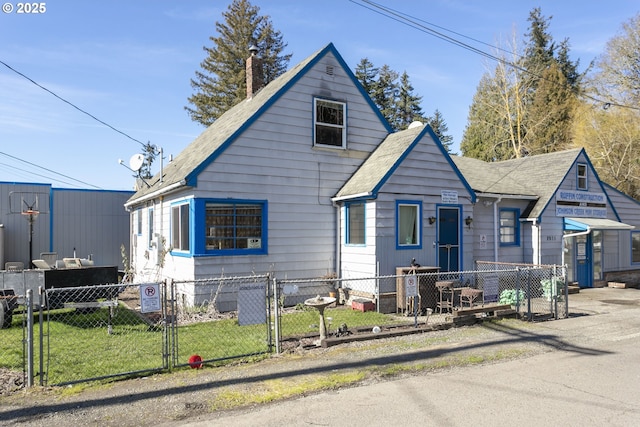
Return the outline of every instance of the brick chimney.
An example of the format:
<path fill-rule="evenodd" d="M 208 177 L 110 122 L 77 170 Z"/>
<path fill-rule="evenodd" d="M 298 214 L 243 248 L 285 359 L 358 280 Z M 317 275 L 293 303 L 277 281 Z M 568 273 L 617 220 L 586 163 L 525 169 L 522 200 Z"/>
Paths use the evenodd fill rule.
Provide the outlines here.
<path fill-rule="evenodd" d="M 262 60 L 257 56 L 258 48 L 253 44 L 249 49 L 251 55 L 246 61 L 246 77 L 247 95 L 247 99 L 251 99 L 257 91 L 263 87 L 263 80 L 262 76 L 263 72 L 262 65 Z"/>

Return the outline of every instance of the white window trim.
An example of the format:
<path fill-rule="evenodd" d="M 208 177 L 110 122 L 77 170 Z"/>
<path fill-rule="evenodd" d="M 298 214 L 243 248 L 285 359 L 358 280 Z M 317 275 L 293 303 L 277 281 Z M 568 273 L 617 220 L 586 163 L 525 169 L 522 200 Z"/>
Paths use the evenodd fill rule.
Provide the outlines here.
<path fill-rule="evenodd" d="M 313 142 L 314 146 L 318 147 L 340 149 L 346 149 L 347 143 L 347 104 L 344 102 L 321 98 L 314 98 L 313 107 Z M 342 107 L 342 125 L 338 125 L 330 123 L 318 122 L 317 119 L 317 108 L 318 102 L 324 102 L 343 106 Z M 321 143 L 317 142 L 317 135 L 316 128 L 317 124 L 322 126 L 342 129 L 342 142 L 341 146 Z"/>

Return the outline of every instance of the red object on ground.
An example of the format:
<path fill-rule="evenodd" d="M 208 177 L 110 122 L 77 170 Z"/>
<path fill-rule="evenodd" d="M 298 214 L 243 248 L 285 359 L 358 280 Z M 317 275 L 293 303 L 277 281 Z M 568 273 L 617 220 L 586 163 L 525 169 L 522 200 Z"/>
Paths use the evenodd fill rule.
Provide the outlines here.
<path fill-rule="evenodd" d="M 200 369 L 202 366 L 202 359 L 199 355 L 195 354 L 189 358 L 189 365 L 190 365 L 192 369 Z"/>
<path fill-rule="evenodd" d="M 362 312 L 369 311 L 374 311 L 375 309 L 375 304 L 373 301 L 369 301 L 364 299 L 357 299 L 352 301 L 352 310 L 357 310 Z"/>

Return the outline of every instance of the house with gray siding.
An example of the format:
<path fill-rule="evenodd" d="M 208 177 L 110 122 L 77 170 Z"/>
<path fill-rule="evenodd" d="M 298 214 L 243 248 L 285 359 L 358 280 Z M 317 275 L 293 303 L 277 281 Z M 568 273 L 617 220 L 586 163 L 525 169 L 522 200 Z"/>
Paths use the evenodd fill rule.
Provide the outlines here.
<path fill-rule="evenodd" d="M 449 256 L 451 269 L 472 265 L 471 239 L 464 239 L 463 218 L 470 215 L 475 197 L 429 126 L 417 126 L 395 134 L 331 43 L 274 80 L 222 115 L 126 203 L 136 228 L 132 238 L 131 258 L 138 281 L 164 279 L 186 280 L 267 272 L 281 278 L 394 274 L 397 266 L 407 266 L 413 257 L 425 265 L 438 263 L 436 227 L 429 225 L 428 217 L 446 216 L 455 246 Z M 185 300 L 199 304 L 206 296 L 186 295 Z M 256 56 L 249 57 L 247 67 L 251 74 Z M 255 87 L 248 74 L 248 88 Z"/>
<path fill-rule="evenodd" d="M 631 261 L 612 266 L 610 240 L 620 243 L 639 221 L 632 213 L 631 202 L 616 194 L 630 217 L 624 224 L 609 196 L 613 191 L 601 183 L 583 149 L 490 164 L 448 154 L 430 127 L 416 122 L 405 130 L 394 133 L 332 43 L 327 45 L 262 88 L 253 74 L 259 67 L 259 56 L 247 58 L 247 98 L 221 116 L 124 204 L 131 215 L 132 233 L 130 255 L 136 283 L 169 278 L 182 281 L 269 273 L 279 279 L 339 277 L 353 290 L 370 296 L 396 292 L 396 282 L 365 283 L 350 279 L 394 274 L 415 260 L 424 267 L 442 272 L 472 270 L 476 260 L 527 263 L 562 264 L 569 245 L 571 254 L 582 254 L 585 247 L 576 241 L 589 238 L 592 270 L 573 269 L 572 279 L 604 273 L 609 269 L 630 269 Z M 200 304 L 210 298 L 210 290 L 186 284 L 180 288 L 179 299 L 188 304 Z M 233 292 L 216 299 L 221 311 L 237 308 Z M 598 235 L 605 242 L 600 265 L 595 261 Z"/>
<path fill-rule="evenodd" d="M 583 287 L 592 287 L 621 275 L 634 275 L 636 283 L 640 278 L 640 232 L 640 213 L 638 202 L 626 196 L 600 180 L 584 149 L 576 149 L 498 162 L 487 163 L 476 159 L 454 156 L 453 160 L 474 190 L 478 201 L 474 208 L 474 235 L 473 258 L 477 260 L 515 263 L 568 265 L 567 278 Z"/>

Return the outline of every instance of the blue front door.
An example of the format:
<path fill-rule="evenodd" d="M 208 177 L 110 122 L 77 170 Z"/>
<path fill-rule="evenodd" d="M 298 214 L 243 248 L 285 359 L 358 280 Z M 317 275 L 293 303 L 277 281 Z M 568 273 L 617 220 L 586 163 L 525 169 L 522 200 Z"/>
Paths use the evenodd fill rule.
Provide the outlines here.
<path fill-rule="evenodd" d="M 592 254 L 591 234 L 575 236 L 575 246 L 574 251 L 575 257 L 576 279 L 578 282 L 580 287 L 584 288 L 593 286 Z"/>
<path fill-rule="evenodd" d="M 448 208 L 440 207 L 438 210 L 438 244 L 438 264 L 441 271 L 459 271 L 460 243 L 460 233 L 459 208 Z"/>

